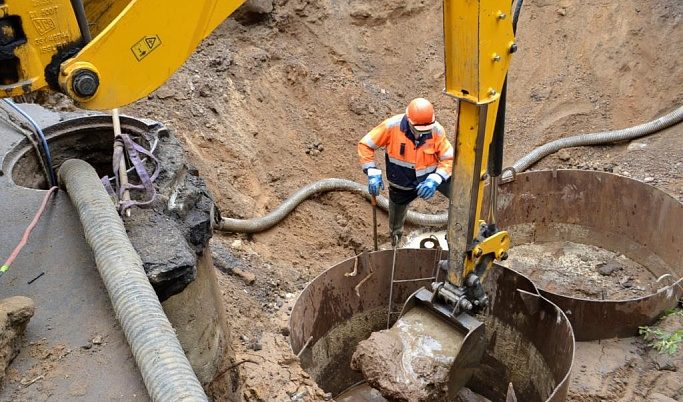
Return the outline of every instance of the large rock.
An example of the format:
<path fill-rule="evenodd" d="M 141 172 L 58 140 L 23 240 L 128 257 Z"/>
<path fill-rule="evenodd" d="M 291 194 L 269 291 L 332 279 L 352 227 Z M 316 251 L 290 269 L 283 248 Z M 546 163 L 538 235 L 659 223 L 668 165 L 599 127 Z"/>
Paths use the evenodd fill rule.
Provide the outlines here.
<path fill-rule="evenodd" d="M 246 25 L 255 24 L 260 22 L 273 12 L 273 0 L 249 0 L 242 5 L 232 16 L 241 23 Z"/>
<path fill-rule="evenodd" d="M 273 11 L 273 0 L 248 0 L 243 6 L 246 11 L 259 14 L 267 14 Z"/>
<path fill-rule="evenodd" d="M 154 184 L 158 196 L 151 209 L 133 209 L 131 216 L 124 219 L 125 226 L 132 244 L 142 261 L 146 273 L 161 302 L 180 293 L 197 278 L 197 262 L 213 234 L 211 217 L 219 214 L 215 208 L 212 195 L 195 167 L 189 163 L 182 145 L 174 135 L 164 128 L 157 133 L 159 141 L 156 151 L 156 155 L 162 166 L 161 172 Z"/>
<path fill-rule="evenodd" d="M 4 379 L 6 369 L 19 352 L 21 343 L 20 339 L 28 323 L 35 313 L 35 304 L 32 299 L 21 296 L 12 297 L 0 300 L 0 382 Z"/>

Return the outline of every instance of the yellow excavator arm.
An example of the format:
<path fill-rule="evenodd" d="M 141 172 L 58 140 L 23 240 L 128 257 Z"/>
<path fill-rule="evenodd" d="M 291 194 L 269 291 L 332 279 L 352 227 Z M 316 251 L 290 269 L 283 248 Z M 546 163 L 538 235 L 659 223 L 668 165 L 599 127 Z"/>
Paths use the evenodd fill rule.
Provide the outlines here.
<path fill-rule="evenodd" d="M 450 199 L 447 238 L 449 252 L 447 281 L 435 287 L 434 301 L 441 299 L 447 304 L 453 306 L 452 315 L 471 310 L 478 311 L 486 305 L 487 299 L 481 284 L 494 260 L 506 259 L 510 241 L 507 232 L 496 229 L 494 213 L 497 180 L 502 162 L 502 135 L 495 136 L 496 124 L 501 132 L 503 118 L 498 118 L 499 107 L 508 69 L 512 55 L 516 51 L 511 12 L 512 0 L 444 0 L 444 25 L 446 94 L 459 99 L 459 106 L 455 152 Z M 491 181 L 492 197 L 488 223 L 480 220 L 486 181 Z M 490 148 L 500 153 L 494 157 L 498 161 L 489 165 Z"/>
<path fill-rule="evenodd" d="M 4 98 L 49 88 L 63 92 L 76 100 L 82 108 L 104 110 L 123 106 L 144 97 L 162 85 L 187 59 L 205 37 L 242 4 L 246 0 L 206 0 L 194 2 L 166 0 L 6 0 L 0 4 L 0 24 L 0 92 Z"/>

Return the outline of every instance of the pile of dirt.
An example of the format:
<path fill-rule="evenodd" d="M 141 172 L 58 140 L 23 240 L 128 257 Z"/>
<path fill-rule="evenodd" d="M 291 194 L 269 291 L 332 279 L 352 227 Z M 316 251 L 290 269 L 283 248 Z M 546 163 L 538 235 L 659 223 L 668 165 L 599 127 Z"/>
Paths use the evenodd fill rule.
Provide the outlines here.
<path fill-rule="evenodd" d="M 24 331 L 35 311 L 35 303 L 29 298 L 20 296 L 16 296 L 0 300 L 0 383 L 4 379 L 7 368 L 12 360 L 18 355 L 20 348 Z"/>
<path fill-rule="evenodd" d="M 237 218 L 259 217 L 272 210 L 297 189 L 320 178 L 339 177 L 365 182 L 357 162 L 355 143 L 368 130 L 388 116 L 402 111 L 410 98 L 424 95 L 435 102 L 439 119 L 451 134 L 455 125 L 456 103 L 443 94 L 443 65 L 440 3 L 419 3 L 409 6 L 397 1 L 363 2 L 314 2 L 298 1 L 273 1 L 273 11 L 256 20 L 230 18 L 211 35 L 188 62 L 158 91 L 124 110 L 130 114 L 162 120 L 177 132 L 217 199 L 222 215 Z M 683 88 L 671 84 L 671 77 L 680 77 L 682 66 L 670 57 L 681 42 L 679 2 L 660 0 L 643 7 L 636 0 L 607 5 L 585 1 L 553 4 L 525 1 L 517 31 L 518 49 L 510 70 L 505 164 L 510 164 L 534 147 L 564 136 L 626 127 L 650 120 L 678 106 L 683 98 Z M 328 193 L 302 205 L 278 227 L 255 236 L 227 235 L 221 237 L 227 245 L 238 238 L 250 244 L 255 252 L 268 261 L 309 266 L 316 272 L 351 254 L 347 239 L 351 232 L 365 244 L 372 244 L 371 209 L 359 196 L 345 193 Z M 643 147 L 614 146 L 570 149 L 541 161 L 540 167 L 579 168 L 610 171 L 647 181 L 683 200 L 683 164 L 680 156 L 683 140 L 671 130 L 639 140 Z M 435 201 L 414 203 L 416 208 L 428 212 L 443 211 L 447 202 L 439 195 Z M 386 215 L 380 213 L 380 242 L 387 241 Z"/>

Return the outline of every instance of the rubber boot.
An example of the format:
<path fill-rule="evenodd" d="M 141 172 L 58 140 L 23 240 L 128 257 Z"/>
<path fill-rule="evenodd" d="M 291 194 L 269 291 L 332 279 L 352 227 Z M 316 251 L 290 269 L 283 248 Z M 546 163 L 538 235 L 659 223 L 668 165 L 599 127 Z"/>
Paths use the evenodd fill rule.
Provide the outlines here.
<path fill-rule="evenodd" d="M 407 213 L 408 205 L 402 205 L 396 204 L 389 199 L 389 224 L 391 243 L 392 241 L 392 247 L 400 247 L 400 244 L 403 233 L 404 224 Z"/>

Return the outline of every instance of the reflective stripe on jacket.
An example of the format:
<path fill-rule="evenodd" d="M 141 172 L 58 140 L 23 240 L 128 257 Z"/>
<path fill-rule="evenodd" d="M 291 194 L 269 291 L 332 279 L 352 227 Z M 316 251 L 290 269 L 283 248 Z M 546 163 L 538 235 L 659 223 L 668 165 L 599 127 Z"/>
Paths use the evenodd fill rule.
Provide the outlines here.
<path fill-rule="evenodd" d="M 430 133 L 422 135 L 417 143 L 409 128 L 408 121 L 404 114 L 400 114 L 387 119 L 364 136 L 358 143 L 358 151 L 362 167 L 364 171 L 375 166 L 374 157 L 376 149 L 386 147 L 386 168 L 387 180 L 393 187 L 406 190 L 412 190 L 431 173 L 437 173 L 444 181 L 449 178 L 452 171 L 454 155 L 454 149 L 446 137 L 444 128 L 437 122 Z"/>

